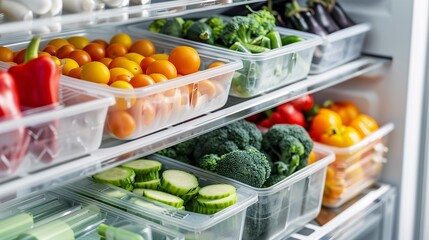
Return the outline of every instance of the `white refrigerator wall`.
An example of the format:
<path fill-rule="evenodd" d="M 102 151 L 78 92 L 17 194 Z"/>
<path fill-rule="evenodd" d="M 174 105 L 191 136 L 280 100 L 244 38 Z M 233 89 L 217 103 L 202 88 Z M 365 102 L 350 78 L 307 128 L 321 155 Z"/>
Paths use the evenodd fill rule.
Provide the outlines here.
<path fill-rule="evenodd" d="M 379 113 L 383 122 L 392 121 L 395 125 L 395 130 L 389 140 L 388 162 L 384 167 L 381 181 L 393 184 L 398 190 L 398 198 L 395 219 L 394 235 L 396 239 L 415 239 L 415 222 L 418 185 L 417 178 L 420 161 L 420 147 L 422 114 L 424 86 L 424 75 L 426 54 L 428 21 L 427 17 L 428 7 L 428 0 L 405 0 L 340 0 L 343 6 L 357 22 L 369 22 L 372 26 L 364 52 L 393 58 L 393 60 L 383 80 L 359 78 L 346 83 L 349 87 L 363 88 L 376 92 L 381 107 Z"/>

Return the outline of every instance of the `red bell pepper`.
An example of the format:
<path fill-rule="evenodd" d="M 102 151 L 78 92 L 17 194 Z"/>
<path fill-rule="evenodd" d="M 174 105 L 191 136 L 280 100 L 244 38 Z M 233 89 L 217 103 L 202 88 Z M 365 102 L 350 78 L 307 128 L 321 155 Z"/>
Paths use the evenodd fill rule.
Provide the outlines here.
<path fill-rule="evenodd" d="M 0 134 L 0 149 L 3 149 L 0 153 L 1 160 L 0 163 L 0 175 L 3 175 L 2 172 L 12 173 L 18 168 L 22 159 L 25 155 L 27 151 L 27 144 L 25 130 L 22 126 L 10 131 L 5 131 Z M 19 98 L 15 82 L 12 76 L 6 72 L 0 71 L 0 114 L 1 120 L 10 120 L 22 117 L 21 116 Z"/>
<path fill-rule="evenodd" d="M 17 86 L 19 98 L 20 98 L 21 107 L 26 108 L 34 108 L 48 105 L 58 103 L 59 99 L 59 90 L 60 70 L 52 58 L 45 56 L 37 57 L 38 49 L 40 41 L 40 37 L 35 37 L 30 43 L 26 51 L 26 56 L 24 64 L 13 66 L 9 69 L 9 72 L 13 77 Z"/>
<path fill-rule="evenodd" d="M 314 101 L 313 96 L 309 94 L 304 96 L 303 96 L 293 100 L 290 102 L 289 103 L 294 106 L 297 110 L 302 111 L 308 111 L 312 108 Z"/>
<path fill-rule="evenodd" d="M 303 113 L 295 108 L 291 103 L 287 103 L 277 106 L 276 111 L 277 114 L 281 116 L 282 120 L 276 120 L 280 122 L 277 123 L 294 124 L 299 125 L 305 127 L 306 123 L 305 118 Z M 274 117 L 274 112 L 273 115 Z"/>
<path fill-rule="evenodd" d="M 268 128 L 268 129 L 272 127 L 275 123 L 269 118 L 265 118 L 267 119 L 264 119 L 257 124 L 257 125 L 262 127 L 264 128 Z"/>

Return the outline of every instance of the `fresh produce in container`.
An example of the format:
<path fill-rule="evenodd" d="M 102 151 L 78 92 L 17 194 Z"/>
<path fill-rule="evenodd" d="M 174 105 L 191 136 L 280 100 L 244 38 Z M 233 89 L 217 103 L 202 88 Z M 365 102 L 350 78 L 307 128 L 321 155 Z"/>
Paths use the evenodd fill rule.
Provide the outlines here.
<path fill-rule="evenodd" d="M 162 166 L 161 162 L 153 160 L 139 159 L 127 163 L 119 167 L 113 168 L 97 174 L 93 176 L 94 181 L 101 183 L 108 183 L 128 190 L 132 190 L 134 194 L 166 204 L 181 210 L 187 210 L 203 214 L 213 214 L 236 203 L 237 199 L 236 190 L 234 186 L 227 184 L 219 184 L 199 186 L 199 182 L 197 177 L 190 173 L 180 170 L 171 169 L 165 170 L 160 174 Z M 113 198 L 121 198 L 127 196 L 118 190 L 106 193 Z"/>
<path fill-rule="evenodd" d="M 322 36 L 326 36 L 328 33 L 321 25 L 316 19 L 313 14 L 309 9 L 301 8 L 296 0 L 292 0 L 291 3 L 287 3 L 285 15 L 288 20 L 292 23 L 293 28 L 298 30 L 307 32 L 315 34 Z"/>

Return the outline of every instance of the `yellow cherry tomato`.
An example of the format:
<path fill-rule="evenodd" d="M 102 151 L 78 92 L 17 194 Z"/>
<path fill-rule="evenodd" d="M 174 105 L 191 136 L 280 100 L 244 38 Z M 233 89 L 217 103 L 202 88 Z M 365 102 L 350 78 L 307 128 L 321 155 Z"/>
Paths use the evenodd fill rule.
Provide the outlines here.
<path fill-rule="evenodd" d="M 109 82 L 110 84 L 114 82 L 118 76 L 123 75 L 129 76 L 131 80 L 132 77 L 134 77 L 134 74 L 127 70 L 128 69 L 117 67 L 110 69 L 110 78 Z"/>
<path fill-rule="evenodd" d="M 91 42 L 85 37 L 81 36 L 73 36 L 67 39 L 67 40 L 70 44 L 74 45 L 77 49 L 82 49 Z"/>
<path fill-rule="evenodd" d="M 117 34 L 111 38 L 110 43 L 110 44 L 119 43 L 123 44 L 127 49 L 130 49 L 131 45 L 132 47 L 133 42 L 131 38 L 128 34 L 122 33 L 118 34 Z"/>
<path fill-rule="evenodd" d="M 131 97 L 120 97 L 116 98 L 116 102 L 115 109 L 120 110 L 125 110 L 130 108 L 135 104 L 136 100 L 137 99 L 133 96 L 129 96 Z M 132 85 L 128 82 L 124 81 L 119 80 L 121 81 L 116 81 L 111 84 L 110 83 L 110 87 L 126 89 L 134 89 Z"/>
<path fill-rule="evenodd" d="M 150 56 L 152 58 L 156 60 L 168 60 L 169 56 L 170 55 L 164 54 L 154 54 Z"/>
<path fill-rule="evenodd" d="M 66 58 L 62 59 L 62 60 L 64 64 L 62 68 L 62 72 L 64 75 L 68 75 L 69 71 L 75 68 L 79 68 L 79 64 L 73 59 L 69 58 Z"/>
<path fill-rule="evenodd" d="M 60 66 L 61 64 L 61 62 L 59 58 L 55 56 L 51 56 L 51 57 L 54 61 L 57 66 Z"/>
<path fill-rule="evenodd" d="M 116 65 L 115 63 L 115 67 L 118 67 L 126 69 L 132 73 L 133 75 L 142 74 L 142 70 L 139 64 L 135 62 L 129 60 L 125 60 L 123 61 L 119 61 Z"/>
<path fill-rule="evenodd" d="M 110 74 L 109 70 L 104 64 L 100 62 L 95 61 L 86 64 L 82 66 L 82 70 L 80 74 L 80 79 L 85 80 L 97 83 L 108 83 L 110 79 Z"/>
<path fill-rule="evenodd" d="M 71 44 L 65 39 L 63 38 L 57 38 L 50 40 L 47 44 L 47 45 L 51 45 L 54 46 L 58 49 L 65 45 Z"/>
<path fill-rule="evenodd" d="M 128 53 L 123 56 L 130 60 L 137 63 L 137 64 L 141 64 L 140 63 L 145 57 L 143 55 L 136 53 L 130 52 L 132 53 Z"/>

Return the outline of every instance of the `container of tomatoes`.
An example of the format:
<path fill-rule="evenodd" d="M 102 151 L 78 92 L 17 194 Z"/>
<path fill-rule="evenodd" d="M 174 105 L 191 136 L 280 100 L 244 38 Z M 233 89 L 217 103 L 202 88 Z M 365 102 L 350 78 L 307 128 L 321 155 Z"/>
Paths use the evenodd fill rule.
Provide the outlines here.
<path fill-rule="evenodd" d="M 379 175 L 386 160 L 385 155 L 387 152 L 387 136 L 394 128 L 393 123 L 387 123 L 382 125 L 378 125 L 377 110 L 364 109 L 378 102 L 371 98 L 365 99 L 365 94 L 357 93 L 353 96 L 354 92 L 350 91 L 344 95 L 340 90 L 333 90 L 320 95 L 337 98 L 333 101 L 324 101 L 323 106 L 314 117 L 309 127 L 309 132 L 315 143 L 315 145 L 325 147 L 331 150 L 335 153 L 335 161 L 328 167 L 323 198 L 323 205 L 327 207 L 339 207 L 346 202 L 351 199 L 376 182 Z M 327 99 L 322 97 L 317 99 Z"/>
<path fill-rule="evenodd" d="M 104 29 L 98 30 L 68 32 L 42 40 L 40 55 L 49 55 L 56 60 L 62 69 L 63 81 L 86 91 L 101 92 L 113 95 L 117 103 L 110 107 L 106 118 L 105 133 L 115 138 L 126 140 L 134 139 L 154 132 L 177 123 L 188 120 L 221 107 L 226 103 L 231 82 L 234 72 L 242 67 L 241 61 L 222 58 L 208 52 L 198 51 L 191 47 L 181 46 L 180 42 L 168 41 L 125 32 L 121 29 Z M 16 52 L 13 61 L 19 63 L 23 50 Z M 10 46 L 16 50 L 20 50 L 21 43 Z"/>

